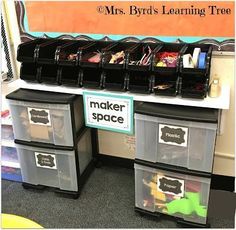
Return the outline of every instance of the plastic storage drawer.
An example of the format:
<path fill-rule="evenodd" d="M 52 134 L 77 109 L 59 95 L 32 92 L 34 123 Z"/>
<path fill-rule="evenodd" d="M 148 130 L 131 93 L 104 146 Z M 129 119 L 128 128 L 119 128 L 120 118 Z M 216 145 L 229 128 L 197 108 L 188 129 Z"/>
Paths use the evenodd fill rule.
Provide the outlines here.
<path fill-rule="evenodd" d="M 28 183 L 34 185 L 42 185 L 57 188 L 68 191 L 78 191 L 78 180 L 77 176 L 82 174 L 92 159 L 91 134 L 91 129 L 87 129 L 85 133 L 81 137 L 77 145 L 77 149 L 72 151 L 66 150 L 53 149 L 16 144 L 20 162 L 23 182 Z M 76 154 L 77 154 L 79 163 L 79 172 L 77 175 Z"/>
<path fill-rule="evenodd" d="M 82 97 L 76 95 L 46 92 L 32 90 L 20 89 L 6 96 L 7 100 L 8 99 L 13 121 L 13 127 L 15 139 L 31 142 L 39 142 L 62 146 L 74 146 L 77 133 L 84 124 Z"/>
<path fill-rule="evenodd" d="M 143 165 L 135 164 L 135 207 L 152 213 L 160 213 L 165 214 L 179 218 L 184 221 L 206 225 L 207 219 L 207 213 L 210 188 L 210 177 L 206 177 L 180 173 L 163 169 L 155 168 Z"/>
<path fill-rule="evenodd" d="M 155 162 L 178 166 L 193 170 L 211 172 L 212 168 L 217 128 L 217 111 L 213 109 L 208 109 L 178 106 L 143 103 L 136 108 L 135 118 L 136 148 L 136 158 L 151 162 Z"/>

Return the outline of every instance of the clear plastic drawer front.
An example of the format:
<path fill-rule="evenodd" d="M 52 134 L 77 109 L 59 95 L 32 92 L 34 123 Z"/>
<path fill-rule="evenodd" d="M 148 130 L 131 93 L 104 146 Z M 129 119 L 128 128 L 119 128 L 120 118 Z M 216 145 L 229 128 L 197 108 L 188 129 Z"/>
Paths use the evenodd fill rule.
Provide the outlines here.
<path fill-rule="evenodd" d="M 87 129 L 82 133 L 77 145 L 77 150 L 72 151 L 51 149 L 47 148 L 35 147 L 17 144 L 16 145 L 20 163 L 21 167 L 23 182 L 36 185 L 43 185 L 58 188 L 62 190 L 74 191 L 78 191 L 78 180 L 77 175 L 81 176 L 84 171 L 92 160 L 91 129 Z M 76 165 L 76 153 L 78 156 L 78 165 Z M 79 170 L 78 175 L 77 172 L 78 168 Z"/>
<path fill-rule="evenodd" d="M 10 107 L 13 120 L 13 124 L 15 139 L 26 141 L 31 141 L 47 143 L 64 146 L 73 146 L 73 133 L 72 120 L 70 108 L 70 104 L 54 104 L 38 103 L 19 101 L 9 100 Z M 81 121 L 79 125 L 76 122 L 76 128 L 80 128 L 83 122 L 82 109 L 82 101 L 80 101 L 81 106 L 80 110 L 75 112 L 75 118 Z"/>
<path fill-rule="evenodd" d="M 165 170 L 161 170 L 135 164 L 135 206 L 142 209 L 153 212 L 163 213 L 172 216 L 181 218 L 187 221 L 190 221 L 195 223 L 206 224 L 209 195 L 210 185 L 210 178 L 198 177 L 185 174 L 176 173 Z"/>
<path fill-rule="evenodd" d="M 136 152 L 136 158 L 147 161 L 157 163 L 155 162 L 184 167 L 188 169 L 207 172 L 211 172 L 212 170 L 213 157 L 214 153 L 217 124 L 215 123 L 205 123 L 162 118 L 149 116 L 147 115 L 135 114 Z"/>
<path fill-rule="evenodd" d="M 18 151 L 21 168 L 23 182 L 24 182 L 36 185 L 43 185 L 63 189 L 61 190 L 78 191 L 77 179 L 76 168 L 75 155 L 74 151 L 66 151 L 49 149 L 33 147 L 21 145 L 17 145 L 17 151 Z"/>

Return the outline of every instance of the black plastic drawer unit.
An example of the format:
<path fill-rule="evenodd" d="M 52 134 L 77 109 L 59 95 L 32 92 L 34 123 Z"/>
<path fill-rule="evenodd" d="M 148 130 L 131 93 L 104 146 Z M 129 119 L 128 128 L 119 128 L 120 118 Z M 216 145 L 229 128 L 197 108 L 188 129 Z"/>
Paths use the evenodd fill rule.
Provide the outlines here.
<path fill-rule="evenodd" d="M 84 125 L 84 118 L 82 96 L 78 96 L 69 94 L 56 93 L 23 89 L 19 89 L 5 96 L 9 102 L 10 109 L 12 116 L 14 133 L 15 139 L 29 142 L 29 143 L 33 142 L 42 143 L 59 146 L 74 146 L 79 131 Z"/>

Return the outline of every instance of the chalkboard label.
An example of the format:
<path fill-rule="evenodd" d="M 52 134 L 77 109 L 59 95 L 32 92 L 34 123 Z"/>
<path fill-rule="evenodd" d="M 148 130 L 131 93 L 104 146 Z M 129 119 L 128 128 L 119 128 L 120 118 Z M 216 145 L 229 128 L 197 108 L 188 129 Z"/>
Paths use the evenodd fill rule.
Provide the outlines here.
<path fill-rule="evenodd" d="M 159 143 L 162 143 L 170 145 L 174 145 L 178 146 L 187 147 L 188 133 L 188 128 L 184 127 L 172 126 L 164 124 L 159 124 Z"/>
<path fill-rule="evenodd" d="M 28 108 L 28 114 L 30 123 L 33 124 L 48 126 L 51 126 L 50 113 L 50 111 L 45 109 Z"/>
<path fill-rule="evenodd" d="M 38 167 L 52 169 L 57 169 L 56 160 L 56 156 L 54 154 L 50 154 L 44 153 L 35 152 L 35 154 L 36 166 Z"/>
<path fill-rule="evenodd" d="M 162 176 L 159 176 L 158 174 L 157 181 L 157 190 L 166 194 L 169 194 L 181 197 L 185 196 L 184 195 L 184 180 Z"/>

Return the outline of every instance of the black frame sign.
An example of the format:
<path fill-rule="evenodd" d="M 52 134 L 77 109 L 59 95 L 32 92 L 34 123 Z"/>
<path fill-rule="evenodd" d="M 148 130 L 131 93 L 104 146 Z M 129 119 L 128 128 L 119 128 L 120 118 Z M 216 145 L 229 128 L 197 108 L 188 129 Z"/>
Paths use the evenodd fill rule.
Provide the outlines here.
<path fill-rule="evenodd" d="M 188 141 L 188 128 L 186 127 L 182 127 L 170 125 L 164 124 L 159 124 L 159 143 L 171 145 L 174 145 L 183 147 L 187 147 Z"/>
<path fill-rule="evenodd" d="M 157 178 L 157 189 L 158 191 L 166 194 L 170 194 L 175 196 L 182 197 L 184 196 L 184 180 L 179 179 L 175 178 L 168 177 L 160 175 L 158 175 Z"/>
<path fill-rule="evenodd" d="M 28 115 L 30 123 L 31 124 L 47 126 L 51 126 L 50 111 L 46 109 L 32 108 L 27 108 L 28 110 Z"/>
<path fill-rule="evenodd" d="M 56 156 L 55 154 L 51 154 L 39 152 L 35 152 L 35 156 L 36 166 L 38 167 L 50 169 L 55 169 L 55 170 L 57 169 Z"/>

